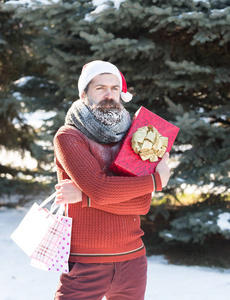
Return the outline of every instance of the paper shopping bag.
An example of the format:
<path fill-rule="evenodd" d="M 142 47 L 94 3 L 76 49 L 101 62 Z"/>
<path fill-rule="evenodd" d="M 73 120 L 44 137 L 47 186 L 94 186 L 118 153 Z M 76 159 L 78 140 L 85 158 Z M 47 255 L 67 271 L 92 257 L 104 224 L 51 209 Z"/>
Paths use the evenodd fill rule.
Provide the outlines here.
<path fill-rule="evenodd" d="M 51 228 L 57 229 L 62 233 L 64 232 L 64 225 L 53 215 L 48 210 L 43 208 L 49 202 L 56 196 L 56 192 L 42 202 L 40 206 L 35 202 L 14 232 L 11 235 L 12 240 L 29 256 L 31 256 L 40 243 L 47 233 Z"/>
<path fill-rule="evenodd" d="M 58 233 L 63 234 L 65 226 L 60 222 L 52 215 L 45 209 L 42 208 L 35 202 L 19 225 L 16 230 L 12 233 L 11 237 L 16 244 L 30 257 L 34 252 L 47 233 L 48 232 L 53 230 Z"/>
<path fill-rule="evenodd" d="M 69 272 L 68 261 L 70 253 L 71 228 L 72 226 L 72 218 L 67 217 L 63 216 L 57 215 L 57 220 L 58 220 L 64 224 L 65 226 L 64 232 L 61 238 L 59 238 L 57 247 L 55 247 L 55 253 L 52 259 L 48 261 L 47 258 L 45 261 L 44 259 L 40 254 L 36 253 L 35 252 L 32 256 L 31 262 L 31 266 L 47 271 L 56 272 L 67 273 Z"/>

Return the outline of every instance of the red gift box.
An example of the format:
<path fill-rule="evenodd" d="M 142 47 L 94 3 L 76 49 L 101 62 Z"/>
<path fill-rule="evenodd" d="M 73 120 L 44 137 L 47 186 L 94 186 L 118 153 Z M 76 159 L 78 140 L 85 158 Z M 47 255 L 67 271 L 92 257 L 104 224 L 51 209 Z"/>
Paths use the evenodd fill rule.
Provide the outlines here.
<path fill-rule="evenodd" d="M 144 107 L 140 107 L 134 116 L 129 130 L 126 135 L 122 143 L 121 149 L 111 165 L 109 169 L 120 175 L 127 176 L 141 176 L 150 174 L 154 173 L 157 165 L 161 161 L 160 157 L 157 162 L 149 162 L 149 160 L 143 161 L 140 156 L 133 151 L 131 144 L 132 135 L 136 132 L 138 128 L 150 125 L 154 126 L 159 132 L 163 136 L 168 137 L 168 144 L 166 152 L 170 152 L 176 137 L 180 129 L 176 126 L 172 124 L 145 108 Z"/>

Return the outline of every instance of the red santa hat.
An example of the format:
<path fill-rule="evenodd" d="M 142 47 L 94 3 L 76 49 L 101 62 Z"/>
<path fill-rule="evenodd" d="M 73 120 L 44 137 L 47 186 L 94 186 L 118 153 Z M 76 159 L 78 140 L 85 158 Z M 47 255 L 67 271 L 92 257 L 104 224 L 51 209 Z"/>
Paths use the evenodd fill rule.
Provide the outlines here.
<path fill-rule="evenodd" d="M 96 76 L 103 73 L 109 73 L 114 75 L 118 77 L 120 83 L 121 93 L 121 99 L 126 102 L 132 101 L 131 100 L 133 96 L 132 95 L 132 94 L 127 91 L 127 86 L 126 81 L 123 75 L 118 69 L 116 66 L 111 63 L 99 60 L 95 60 L 83 66 L 81 74 L 79 78 L 78 83 L 79 97 L 81 97 L 83 92 L 90 81 Z"/>

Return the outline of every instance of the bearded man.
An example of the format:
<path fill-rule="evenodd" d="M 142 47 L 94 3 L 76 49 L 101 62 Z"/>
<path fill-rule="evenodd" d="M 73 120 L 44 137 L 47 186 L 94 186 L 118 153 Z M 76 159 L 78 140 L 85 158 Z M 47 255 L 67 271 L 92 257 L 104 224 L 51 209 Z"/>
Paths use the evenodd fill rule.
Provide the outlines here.
<path fill-rule="evenodd" d="M 71 241 L 71 251 L 69 260 L 70 272 L 62 275 L 55 296 L 55 300 L 101 300 L 104 296 L 109 300 L 143 300 L 146 288 L 147 266 L 146 252 L 141 237 L 143 233 L 140 227 L 140 215 L 146 214 L 150 207 L 152 192 L 161 190 L 167 183 L 169 179 L 169 169 L 167 165 L 169 155 L 167 152 L 158 165 L 155 174 L 137 177 L 124 177 L 114 174 L 109 168 L 120 147 L 121 142 L 130 126 L 130 116 L 121 101 L 131 101 L 132 95 L 128 93 L 125 79 L 116 66 L 108 62 L 100 61 L 93 61 L 84 66 L 78 82 L 78 86 L 80 99 L 73 103 L 66 116 L 65 125 L 59 129 L 54 139 L 54 145 L 58 178 L 56 202 L 68 204 L 68 215 L 73 218 L 73 223 Z"/>

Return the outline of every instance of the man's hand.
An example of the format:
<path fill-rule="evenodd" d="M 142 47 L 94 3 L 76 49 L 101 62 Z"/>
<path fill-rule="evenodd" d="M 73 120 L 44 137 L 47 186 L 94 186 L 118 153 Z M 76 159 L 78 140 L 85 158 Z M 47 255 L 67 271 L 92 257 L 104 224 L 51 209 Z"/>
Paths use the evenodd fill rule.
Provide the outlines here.
<path fill-rule="evenodd" d="M 170 170 L 167 164 L 167 162 L 169 158 L 169 154 L 167 151 L 162 158 L 162 159 L 159 163 L 156 168 L 156 172 L 158 172 L 160 176 L 162 184 L 162 188 L 166 186 L 169 180 L 170 176 Z"/>
<path fill-rule="evenodd" d="M 55 186 L 56 192 L 56 196 L 57 194 L 55 201 L 57 204 L 74 203 L 81 202 L 82 200 L 82 192 L 75 184 L 72 180 L 66 179 L 67 180 L 63 180 Z"/>

